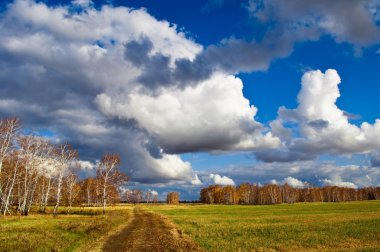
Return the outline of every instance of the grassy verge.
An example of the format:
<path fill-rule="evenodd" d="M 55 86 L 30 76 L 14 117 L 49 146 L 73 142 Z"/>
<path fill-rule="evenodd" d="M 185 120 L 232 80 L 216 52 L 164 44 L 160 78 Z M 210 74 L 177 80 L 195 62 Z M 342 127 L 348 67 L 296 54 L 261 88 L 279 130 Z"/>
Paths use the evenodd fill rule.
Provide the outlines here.
<path fill-rule="evenodd" d="M 379 251 L 380 245 L 380 201 L 366 201 L 364 202 L 292 204 L 262 206 L 245 206 L 205 205 L 153 206 L 148 209 L 165 215 L 175 222 L 183 231 L 189 235 L 205 249 L 213 251 L 313 251 Z"/>
<path fill-rule="evenodd" d="M 126 222 L 131 208 L 127 206 L 122 207 L 109 207 L 105 216 L 101 215 L 101 209 L 95 208 L 73 208 L 70 214 L 65 214 L 66 209 L 61 207 L 61 214 L 55 218 L 50 214 L 32 214 L 26 217 L 11 216 L 0 219 L 0 251 L 88 251 L 94 242 L 105 235 L 113 229 Z"/>

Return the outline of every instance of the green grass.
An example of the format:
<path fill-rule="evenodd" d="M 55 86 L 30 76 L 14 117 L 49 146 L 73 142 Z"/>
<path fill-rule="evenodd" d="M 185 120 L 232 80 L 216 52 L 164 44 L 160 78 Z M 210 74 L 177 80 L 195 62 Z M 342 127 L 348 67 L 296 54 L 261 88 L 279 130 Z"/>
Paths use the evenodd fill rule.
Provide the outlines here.
<path fill-rule="evenodd" d="M 66 208 L 61 208 L 61 213 L 58 217 L 54 217 L 50 214 L 32 214 L 26 217 L 21 217 L 13 216 L 0 218 L 0 251 L 87 251 L 94 242 L 121 224 L 126 222 L 131 207 L 121 207 L 109 208 L 105 216 L 100 215 L 102 209 L 96 208 L 73 208 L 70 214 L 64 214 Z"/>
<path fill-rule="evenodd" d="M 167 216 L 176 223 L 178 227 L 200 244 L 203 248 L 213 251 L 358 251 L 380 251 L 380 201 L 366 201 L 364 202 L 290 204 L 262 206 L 190 205 L 171 206 L 167 205 L 144 205 L 144 207 Z M 105 216 L 100 215 L 101 208 L 73 208 L 70 214 L 60 214 L 56 219 L 49 214 L 45 215 L 35 213 L 27 217 L 21 217 L 13 216 L 0 219 L 0 251 L 87 251 L 96 241 L 121 224 L 126 223 L 132 207 L 127 205 L 110 208 Z M 61 208 L 62 213 L 66 212 L 65 208 Z"/>
<path fill-rule="evenodd" d="M 213 251 L 331 251 L 380 251 L 380 201 L 366 201 L 362 202 L 334 203 L 308 203 L 259 206 L 194 205 L 166 206 L 154 206 L 148 208 L 151 210 L 163 214 L 175 222 L 179 228 L 189 235 L 205 249 Z"/>

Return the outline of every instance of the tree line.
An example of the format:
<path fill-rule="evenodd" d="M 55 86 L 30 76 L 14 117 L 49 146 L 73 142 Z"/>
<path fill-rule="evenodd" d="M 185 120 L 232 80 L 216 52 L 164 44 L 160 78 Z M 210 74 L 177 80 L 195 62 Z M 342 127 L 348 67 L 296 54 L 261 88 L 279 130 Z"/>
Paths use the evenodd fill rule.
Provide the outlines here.
<path fill-rule="evenodd" d="M 258 205 L 275 204 L 305 202 L 340 202 L 347 201 L 370 200 L 380 200 L 380 187 L 368 187 L 357 189 L 333 186 L 317 187 L 295 188 L 287 184 L 281 185 L 269 184 L 261 186 L 255 184 L 245 183 L 238 186 L 230 186 L 212 185 L 202 189 L 200 192 L 200 202 L 208 204 L 237 204 Z"/>
<path fill-rule="evenodd" d="M 28 215 L 33 205 L 38 206 L 39 211 L 45 212 L 48 205 L 54 206 L 52 214 L 57 215 L 59 206 L 64 205 L 68 207 L 68 212 L 73 205 L 101 206 L 104 214 L 106 205 L 120 201 L 121 196 L 120 187 L 128 182 L 128 176 L 119 170 L 121 163 L 119 155 L 112 153 L 105 154 L 97 166 L 96 176 L 80 180 L 77 174 L 79 170 L 78 159 L 78 152 L 68 143 L 53 144 L 48 139 L 39 136 L 22 134 L 19 118 L 0 118 L 0 213 L 4 215 L 9 214 L 15 214 Z"/>
<path fill-rule="evenodd" d="M 157 192 L 149 190 L 144 191 L 144 190 L 137 189 L 134 189 L 130 190 L 126 190 L 124 194 L 123 195 L 122 202 L 135 204 L 138 203 L 158 203 L 159 201 Z"/>

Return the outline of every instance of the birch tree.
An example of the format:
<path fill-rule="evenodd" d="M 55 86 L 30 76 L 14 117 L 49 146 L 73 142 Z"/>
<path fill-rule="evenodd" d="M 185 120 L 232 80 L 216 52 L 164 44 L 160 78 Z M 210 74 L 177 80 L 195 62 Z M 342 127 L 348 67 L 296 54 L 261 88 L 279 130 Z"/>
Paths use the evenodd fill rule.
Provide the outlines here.
<path fill-rule="evenodd" d="M 3 180 L 2 171 L 4 162 L 6 158 L 14 147 L 15 138 L 18 133 L 20 126 L 19 119 L 17 118 L 7 118 L 3 119 L 0 119 L 0 194 L 1 208 L 3 208 L 5 204 L 4 200 L 5 200 L 6 196 L 3 195 L 3 191 L 2 178 Z"/>
<path fill-rule="evenodd" d="M 8 214 L 7 213 L 11 214 L 9 210 L 9 206 L 11 205 L 11 202 L 13 194 L 13 190 L 19 175 L 20 159 L 18 153 L 18 151 L 15 151 L 7 158 L 8 162 L 8 166 L 7 164 L 8 171 L 6 175 L 7 178 L 5 186 L 4 186 L 2 203 L 0 208 L 0 212 L 4 215 Z"/>
<path fill-rule="evenodd" d="M 19 120 L 18 118 L 8 118 L 4 119 L 0 119 L 0 174 L 1 174 L 3 163 L 5 158 L 13 146 L 15 137 L 17 134 L 20 127 Z"/>
<path fill-rule="evenodd" d="M 58 215 L 58 210 L 60 203 L 61 194 L 63 178 L 64 176 L 68 171 L 70 167 L 70 166 L 78 157 L 77 151 L 73 149 L 71 145 L 67 143 L 60 145 L 56 147 L 54 152 L 56 160 L 57 160 L 58 164 L 56 171 L 57 175 L 56 176 L 57 189 L 56 194 L 56 203 L 54 207 L 53 213 L 54 217 Z"/>
<path fill-rule="evenodd" d="M 73 201 L 76 197 L 78 193 L 78 189 L 79 185 L 77 184 L 78 180 L 78 178 L 75 174 L 71 173 L 65 179 L 66 197 L 68 208 L 67 214 L 68 213 L 69 213 L 71 209 Z"/>
<path fill-rule="evenodd" d="M 22 197 L 21 202 L 19 209 L 22 215 L 28 215 L 32 203 L 34 198 L 35 192 L 39 179 L 42 175 L 41 167 L 42 167 L 48 155 L 50 154 L 49 149 L 49 144 L 47 140 L 40 137 L 30 136 L 21 136 L 18 138 L 18 142 L 20 149 L 20 159 L 22 160 L 22 164 L 23 168 L 21 173 L 22 179 L 22 188 L 23 188 L 21 196 Z"/>
<path fill-rule="evenodd" d="M 105 209 L 107 205 L 108 197 L 108 192 L 109 188 L 113 187 L 117 187 L 124 184 L 128 181 L 128 177 L 124 174 L 119 171 L 119 168 L 121 163 L 120 156 L 116 154 L 109 153 L 104 155 L 101 161 L 98 166 L 97 172 L 97 176 L 99 183 L 101 187 L 103 214 L 105 214 Z"/>
<path fill-rule="evenodd" d="M 57 172 L 57 168 L 60 165 L 57 160 L 53 158 L 54 152 L 55 150 L 53 145 L 50 145 L 49 148 L 48 152 L 48 156 L 45 158 L 44 162 L 41 167 L 41 172 L 43 175 L 41 179 L 40 186 L 40 212 L 45 212 L 48 201 L 51 194 L 53 182 L 53 178 L 56 174 Z"/>

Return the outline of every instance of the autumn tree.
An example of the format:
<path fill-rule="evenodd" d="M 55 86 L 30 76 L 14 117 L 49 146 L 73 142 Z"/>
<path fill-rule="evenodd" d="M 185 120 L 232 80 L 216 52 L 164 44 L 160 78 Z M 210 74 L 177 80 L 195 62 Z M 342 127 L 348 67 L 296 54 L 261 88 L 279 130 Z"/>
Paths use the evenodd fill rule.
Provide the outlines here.
<path fill-rule="evenodd" d="M 14 145 L 15 136 L 16 136 L 20 127 L 19 119 L 17 118 L 6 118 L 4 119 L 0 119 L 0 175 L 1 173 L 4 160 Z"/>
<path fill-rule="evenodd" d="M 158 202 L 158 193 L 155 191 L 153 191 L 149 189 L 149 190 L 146 191 L 145 196 L 146 203 L 154 203 Z"/>
<path fill-rule="evenodd" d="M 53 215 L 57 215 L 59 206 L 62 200 L 69 209 L 75 203 L 88 203 L 86 205 L 102 203 L 104 208 L 106 204 L 120 201 L 120 185 L 124 183 L 128 180 L 127 176 L 119 171 L 118 167 L 120 163 L 118 156 L 110 154 L 104 157 L 101 164 L 98 168 L 97 176 L 88 178 L 82 181 L 75 175 L 75 164 L 78 157 L 77 153 L 70 144 L 53 145 L 46 138 L 32 135 L 20 134 L 19 120 L 15 118 L 0 119 L 0 214 L 12 214 L 13 209 L 23 215 L 28 215 L 32 205 L 39 206 L 39 211 L 44 212 L 48 203 L 54 203 Z"/>
<path fill-rule="evenodd" d="M 5 118 L 0 120 L 0 197 L 1 203 L 0 207 L 3 212 L 7 212 L 9 201 L 5 202 L 6 199 L 9 199 L 9 195 L 3 195 L 3 190 L 6 188 L 3 188 L 3 180 L 9 177 L 2 174 L 3 166 L 6 159 L 9 155 L 13 149 L 15 143 L 16 137 L 20 128 L 19 118 Z"/>
<path fill-rule="evenodd" d="M 129 178 L 123 173 L 119 171 L 119 168 L 121 163 L 120 156 L 116 154 L 109 153 L 104 155 L 101 161 L 98 166 L 97 173 L 97 178 L 99 182 L 101 188 L 102 202 L 103 210 L 102 211 L 105 215 L 105 207 L 106 209 L 108 199 L 110 195 L 109 194 L 112 188 L 116 188 L 126 183 Z"/>
<path fill-rule="evenodd" d="M 96 194 L 96 189 L 97 183 L 96 178 L 90 177 L 87 178 L 79 182 L 80 188 L 80 196 L 81 200 L 83 203 L 85 202 L 87 206 L 90 206 L 95 204 L 97 195 Z"/>
<path fill-rule="evenodd" d="M 56 181 L 57 185 L 56 194 L 56 203 L 54 207 L 53 214 L 55 217 L 58 213 L 58 208 L 60 204 L 60 202 L 62 186 L 63 179 L 73 162 L 78 158 L 78 154 L 76 150 L 74 150 L 70 144 L 66 143 L 59 145 L 55 148 L 54 154 L 57 161 L 56 174 Z"/>
<path fill-rule="evenodd" d="M 154 203 L 158 203 L 159 202 L 158 193 L 156 192 L 157 193 L 153 193 L 153 197 L 152 202 Z"/>
<path fill-rule="evenodd" d="M 44 171 L 43 168 L 47 160 L 51 154 L 51 146 L 49 142 L 45 139 L 40 137 L 32 136 L 20 136 L 18 139 L 18 144 L 20 148 L 19 157 L 21 161 L 22 168 L 20 172 L 22 192 L 20 195 L 19 204 L 19 209 L 22 215 L 28 215 L 31 205 L 34 200 L 34 198 L 37 186 L 40 180 L 44 175 Z"/>
<path fill-rule="evenodd" d="M 261 205 L 266 204 L 294 203 L 299 202 L 335 202 L 359 200 L 373 200 L 380 199 L 380 187 L 369 187 L 357 189 L 334 186 L 314 187 L 308 184 L 303 188 L 295 188 L 287 184 L 282 185 L 268 184 L 263 186 L 259 186 L 254 184 L 245 183 L 237 187 L 231 186 L 211 185 L 200 190 L 200 201 L 204 203 L 213 204 L 257 204 Z"/>
<path fill-rule="evenodd" d="M 65 203 L 68 208 L 67 213 L 69 213 L 73 204 L 73 203 L 79 194 L 80 186 L 78 183 L 78 176 L 73 173 L 72 173 L 65 177 L 63 185 L 64 185 L 64 193 Z"/>
<path fill-rule="evenodd" d="M 0 177 L 1 182 L 3 186 L 2 191 L 2 199 L 0 207 L 0 212 L 4 215 L 8 214 L 7 213 L 11 214 L 9 210 L 10 205 L 11 207 L 11 202 L 13 195 L 13 190 L 18 180 L 20 175 L 19 171 L 20 167 L 20 159 L 18 154 L 19 153 L 15 151 L 10 155 L 8 156 L 3 167 L 3 169 L 2 174 L 6 176 Z"/>
<path fill-rule="evenodd" d="M 235 186 L 227 185 L 229 186 L 223 186 L 221 191 L 222 197 L 222 202 L 220 203 L 227 204 L 237 204 L 238 202 L 238 196 L 237 191 Z"/>

